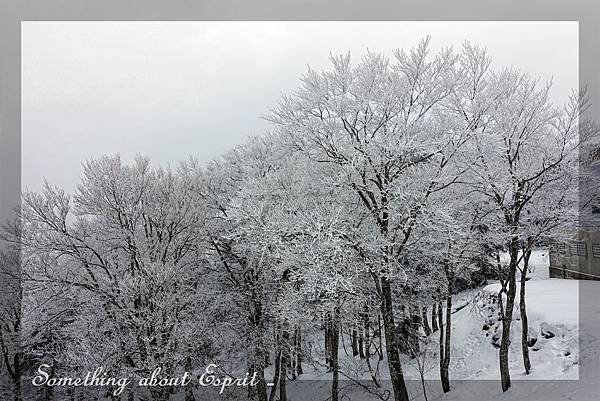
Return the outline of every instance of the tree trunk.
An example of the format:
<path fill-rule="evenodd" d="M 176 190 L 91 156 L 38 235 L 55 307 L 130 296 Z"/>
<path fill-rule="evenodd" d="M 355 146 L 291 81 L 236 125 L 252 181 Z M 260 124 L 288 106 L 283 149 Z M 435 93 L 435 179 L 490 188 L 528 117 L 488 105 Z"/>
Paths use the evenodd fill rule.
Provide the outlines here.
<path fill-rule="evenodd" d="M 414 325 L 411 318 L 404 315 L 397 326 L 396 335 L 398 340 L 399 352 L 410 355 L 413 359 L 418 352 L 418 349 L 415 349 L 415 341 Z"/>
<path fill-rule="evenodd" d="M 298 348 L 298 327 L 297 325 L 294 329 L 293 340 L 291 345 L 290 360 L 290 364 L 292 372 L 292 379 L 296 380 L 297 374 L 297 370 L 298 372 L 297 366 L 298 356 L 297 358 Z"/>
<path fill-rule="evenodd" d="M 326 364 L 330 370 L 331 366 L 332 368 L 331 357 L 331 334 L 330 332 L 331 318 L 329 314 L 328 313 L 325 317 L 325 356 Z"/>
<path fill-rule="evenodd" d="M 446 308 L 450 308 L 446 310 L 446 322 L 444 325 L 443 314 L 443 306 L 442 301 L 438 303 L 439 335 L 439 355 L 440 377 L 443 390 L 445 394 L 450 391 L 449 378 L 449 370 L 448 372 L 450 352 L 449 354 L 451 323 L 450 316 L 451 310 L 451 296 L 446 296 Z"/>
<path fill-rule="evenodd" d="M 268 353 L 265 349 L 264 338 L 265 332 L 263 307 L 259 297 L 256 293 L 253 298 L 254 310 L 251 317 L 254 324 L 255 333 L 254 346 L 254 352 L 253 359 L 251 362 L 251 369 L 256 375 L 257 381 L 256 390 L 259 401 L 267 401 L 267 388 L 264 373 L 264 369 L 268 362 Z M 193 401 L 186 398 L 186 401 Z"/>
<path fill-rule="evenodd" d="M 435 303 L 432 307 L 432 315 L 431 319 L 432 327 L 432 332 L 436 332 L 438 329 L 438 315 L 436 305 Z"/>
<path fill-rule="evenodd" d="M 379 360 L 382 361 L 384 357 L 383 356 L 383 351 L 382 332 L 383 329 L 381 321 L 381 316 L 379 313 L 378 318 L 378 329 L 377 333 L 379 345 L 378 354 L 379 352 Z"/>
<path fill-rule="evenodd" d="M 386 348 L 386 352 L 388 359 L 388 364 L 394 397 L 394 401 L 409 401 L 408 393 L 404 379 L 401 363 L 398 350 L 398 346 L 395 331 L 395 327 L 393 311 L 392 295 L 391 282 L 385 277 L 381 277 L 381 292 L 382 298 L 381 309 L 385 334 Z"/>
<path fill-rule="evenodd" d="M 364 353 L 365 358 L 369 358 L 370 356 L 370 347 L 371 343 L 370 338 L 370 326 L 368 310 L 366 307 L 363 316 L 364 340 Z"/>
<path fill-rule="evenodd" d="M 289 356 L 289 335 L 286 329 L 285 331 L 284 329 L 282 337 L 282 350 L 280 360 L 280 365 L 279 394 L 280 396 L 279 401 L 287 401 L 287 394 L 286 390 L 287 380 L 287 363 Z"/>
<path fill-rule="evenodd" d="M 331 401 L 338 401 L 339 383 L 339 360 L 338 356 L 339 352 L 339 320 L 338 311 L 335 310 L 333 318 L 331 322 L 331 340 L 332 351 L 331 355 L 332 363 L 332 392 Z"/>
<path fill-rule="evenodd" d="M 185 394 L 184 401 L 195 401 L 195 399 L 193 391 L 193 387 L 192 383 L 187 384 L 184 389 Z M 185 360 L 185 371 L 191 373 L 193 369 L 192 368 L 192 362 L 191 357 L 187 356 Z"/>
<path fill-rule="evenodd" d="M 449 372 L 451 338 L 451 321 L 452 299 L 451 293 L 446 298 L 446 313 L 445 328 L 443 321 L 443 312 L 442 303 L 440 302 L 438 307 L 440 326 L 439 328 L 440 332 L 440 377 L 443 390 L 445 394 L 450 391 Z"/>
<path fill-rule="evenodd" d="M 440 301 L 437 305 L 437 313 L 439 321 L 439 357 L 440 375 L 442 378 L 442 371 L 444 359 L 444 344 L 445 346 L 444 337 L 444 324 L 442 318 L 442 302 Z M 442 381 L 442 387 L 443 385 L 443 379 Z"/>
<path fill-rule="evenodd" d="M 411 351 L 412 349 L 412 356 L 416 357 L 420 351 L 419 331 L 422 324 L 422 319 L 420 311 L 418 305 L 409 309 L 411 313 L 410 328 L 409 332 L 411 341 L 410 346 Z"/>
<path fill-rule="evenodd" d="M 424 331 L 426 336 L 429 336 L 432 332 L 431 327 L 430 327 L 427 315 L 427 309 L 428 308 L 424 307 L 422 309 L 422 323 Z M 433 321 L 433 316 L 432 319 Z"/>
<path fill-rule="evenodd" d="M 365 341 L 364 332 L 364 328 L 360 327 L 362 328 L 358 331 L 358 353 L 360 358 L 363 359 L 365 358 L 364 345 Z"/>
<path fill-rule="evenodd" d="M 509 250 L 510 254 L 510 259 L 508 279 L 508 285 L 506 307 L 501 316 L 502 324 L 501 346 L 500 347 L 499 360 L 501 380 L 502 390 L 506 391 L 510 388 L 511 384 L 509 365 L 510 330 L 512 322 L 514 304 L 516 293 L 516 274 L 519 248 L 518 237 L 512 237 Z M 500 295 L 500 302 L 502 305 L 502 295 Z"/>
<path fill-rule="evenodd" d="M 428 399 L 425 382 L 425 375 L 423 374 L 420 375 L 422 390 L 424 398 L 424 401 L 428 401 Z"/>
<path fill-rule="evenodd" d="M 302 363 L 303 356 L 302 351 L 302 339 L 301 330 L 299 326 L 297 328 L 297 341 L 296 348 L 297 346 L 297 351 L 296 355 L 297 359 L 296 365 L 297 369 L 297 374 L 299 375 L 303 374 Z"/>
<path fill-rule="evenodd" d="M 277 389 L 280 375 L 282 350 L 281 345 L 280 345 L 275 361 L 274 371 L 273 384 L 269 397 L 269 401 L 274 401 L 275 399 Z"/>
<path fill-rule="evenodd" d="M 354 328 L 353 327 L 351 334 L 351 342 L 352 352 L 353 356 L 357 356 L 359 352 L 358 349 L 358 334 L 356 329 Z"/>
<path fill-rule="evenodd" d="M 20 361 L 21 361 L 20 356 L 21 356 L 20 352 L 16 352 L 13 358 L 14 364 L 12 367 L 12 372 L 9 372 L 13 385 L 13 389 L 14 401 L 23 401 L 22 394 L 21 377 L 22 375 Z"/>
<path fill-rule="evenodd" d="M 528 319 L 526 307 L 526 281 L 529 262 L 531 254 L 531 249 L 524 251 L 523 260 L 523 268 L 521 272 L 520 285 L 520 299 L 519 304 L 522 329 L 522 334 L 521 338 L 523 361 L 526 374 L 529 374 L 531 369 L 531 364 L 529 354 L 529 349 L 528 345 L 529 341 L 528 324 Z"/>
<path fill-rule="evenodd" d="M 294 380 L 296 379 L 296 369 L 295 365 L 296 361 L 295 348 L 295 339 L 294 337 L 292 343 L 290 343 L 289 352 L 287 357 L 288 361 L 287 366 L 289 370 L 291 375 L 291 379 Z"/>

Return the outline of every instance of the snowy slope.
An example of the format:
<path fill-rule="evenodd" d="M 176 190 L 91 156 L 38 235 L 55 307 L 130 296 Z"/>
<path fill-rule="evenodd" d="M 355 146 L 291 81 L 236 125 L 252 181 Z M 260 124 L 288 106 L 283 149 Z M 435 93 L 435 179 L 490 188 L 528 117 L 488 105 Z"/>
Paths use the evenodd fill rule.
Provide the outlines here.
<path fill-rule="evenodd" d="M 560 401 L 564 400 L 585 401 L 599 400 L 600 389 L 600 303 L 595 295 L 600 293 L 600 282 L 584 281 L 578 281 L 578 285 L 581 296 L 579 304 L 579 311 L 582 319 L 580 327 L 579 346 L 580 350 L 579 359 L 579 380 L 564 380 L 513 381 L 513 385 L 508 392 L 502 394 L 499 383 L 491 382 L 487 385 L 479 385 L 472 382 L 453 382 L 453 390 L 445 396 L 430 397 L 430 401 L 435 400 L 462 401 L 498 400 L 507 401 Z"/>
<path fill-rule="evenodd" d="M 530 349 L 532 370 L 528 376 L 524 372 L 521 352 L 521 326 L 517 295 L 511 332 L 510 362 L 512 380 L 577 380 L 579 375 L 578 369 L 579 357 L 579 281 L 572 280 L 548 279 L 548 259 L 546 250 L 538 250 L 533 253 L 531 258 L 532 278 L 527 284 L 526 296 L 530 335 L 537 341 Z M 498 319 L 497 296 L 500 286 L 497 282 L 480 289 L 468 291 L 455 296 L 454 305 L 470 304 L 452 315 L 453 326 L 451 352 L 452 356 L 450 370 L 451 380 L 497 380 L 499 376 L 498 348 L 501 329 L 501 323 Z M 411 363 L 407 363 L 407 376 L 418 377 L 418 372 L 410 370 Z M 435 368 L 427 377 L 432 378 L 440 378 Z M 437 340 L 434 340 L 433 355 L 437 359 Z"/>
<path fill-rule="evenodd" d="M 510 363 L 513 379 L 541 380 L 552 379 L 578 379 L 579 338 L 578 327 L 578 282 L 573 280 L 546 279 L 529 281 L 527 285 L 527 305 L 530 335 L 536 343 L 529 349 L 533 369 L 529 375 L 524 374 L 522 365 L 521 348 L 521 324 L 517 298 L 513 316 L 514 320 L 511 331 Z M 500 287 L 498 283 L 485 287 L 475 298 L 471 308 L 462 310 L 455 314 L 453 323 L 455 340 L 453 347 L 455 357 L 454 376 L 461 379 L 488 379 L 495 380 L 499 377 L 498 350 L 494 344 L 499 344 L 501 324 L 497 317 L 497 294 Z"/>

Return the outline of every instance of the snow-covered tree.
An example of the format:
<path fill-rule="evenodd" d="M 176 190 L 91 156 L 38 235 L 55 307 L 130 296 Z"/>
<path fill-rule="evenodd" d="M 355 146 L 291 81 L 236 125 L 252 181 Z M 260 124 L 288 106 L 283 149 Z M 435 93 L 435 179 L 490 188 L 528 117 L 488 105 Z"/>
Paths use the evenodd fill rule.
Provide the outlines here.
<path fill-rule="evenodd" d="M 41 193 L 25 192 L 22 200 L 20 244 L 24 252 L 24 273 L 28 282 L 50 286 L 67 291 L 74 297 L 75 316 L 62 330 L 72 337 L 71 351 L 63 354 L 79 360 L 71 361 L 75 366 L 95 360 L 110 372 L 147 377 L 155 367 L 161 367 L 165 374 L 173 374 L 186 358 L 205 352 L 206 345 L 195 337 L 191 322 L 203 321 L 196 306 L 203 301 L 198 270 L 204 262 L 204 253 L 197 240 L 203 218 L 202 211 L 195 207 L 196 183 L 187 176 L 167 169 L 151 169 L 148 159 L 138 157 L 132 165 L 126 165 L 116 156 L 90 160 L 84 166 L 84 176 L 73 197 L 47 183 Z M 161 400 L 167 396 L 164 388 L 152 388 L 152 399 Z"/>
<path fill-rule="evenodd" d="M 510 386 L 510 376 L 508 364 L 508 353 L 510 341 L 510 329 L 513 318 L 513 309 L 516 292 L 516 274 L 518 267 L 520 246 L 525 234 L 523 228 L 525 224 L 527 207 L 551 188 L 552 184 L 561 178 L 567 165 L 574 166 L 569 163 L 578 146 L 577 128 L 579 101 L 578 96 L 572 96 L 569 102 L 562 110 L 553 106 L 549 98 L 550 84 L 542 85 L 527 75 L 513 69 L 506 69 L 499 72 L 491 71 L 483 76 L 479 91 L 476 95 L 486 107 L 481 119 L 484 128 L 469 145 L 476 157 L 470 161 L 470 186 L 488 199 L 496 212 L 490 215 L 497 237 L 497 243 L 508 251 L 509 261 L 506 274 L 502 279 L 502 289 L 499 297 L 506 300 L 501 304 L 502 330 L 500 353 L 500 367 L 502 387 L 505 392 Z"/>
<path fill-rule="evenodd" d="M 459 148 L 472 136 L 478 126 L 477 116 L 472 122 L 456 118 L 455 107 L 463 105 L 461 93 L 469 90 L 468 73 L 477 75 L 480 67 L 466 48 L 463 58 L 446 48 L 431 58 L 427 39 L 408 52 L 400 50 L 395 52 L 393 62 L 384 56 L 370 53 L 353 68 L 350 62 L 350 55 L 331 58 L 333 70 L 320 73 L 310 69 L 302 79 L 302 85 L 293 95 L 284 97 L 267 118 L 275 124 L 280 135 L 316 162 L 327 162 L 336 166 L 336 181 L 352 189 L 370 216 L 373 229 L 380 243 L 378 266 L 369 270 L 380 298 L 384 324 L 388 361 L 395 400 L 408 400 L 398 350 L 398 341 L 395 331 L 393 288 L 395 281 L 404 277 L 401 261 L 414 231 L 426 209 L 429 197 L 452 183 L 456 176 L 447 175 L 447 167 Z"/>

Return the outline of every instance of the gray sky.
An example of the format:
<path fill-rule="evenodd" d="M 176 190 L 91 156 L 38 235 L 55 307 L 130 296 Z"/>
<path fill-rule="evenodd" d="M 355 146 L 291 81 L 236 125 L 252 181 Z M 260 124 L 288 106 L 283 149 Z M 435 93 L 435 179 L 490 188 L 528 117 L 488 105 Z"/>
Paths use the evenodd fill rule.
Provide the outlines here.
<path fill-rule="evenodd" d="M 22 27 L 22 183 L 24 188 L 39 190 L 44 178 L 70 192 L 74 190 L 81 172 L 81 162 L 87 158 L 105 154 L 119 153 L 129 161 L 138 153 L 150 156 L 155 164 L 173 165 L 192 154 L 203 161 L 216 157 L 232 145 L 243 142 L 247 135 L 263 133 L 269 124 L 259 118 L 279 99 L 280 95 L 294 90 L 308 65 L 317 70 L 328 69 L 328 55 L 350 52 L 356 61 L 368 50 L 390 54 L 392 49 L 412 47 L 429 34 L 433 50 L 453 44 L 457 49 L 466 39 L 488 48 L 496 66 L 517 66 L 534 76 L 554 80 L 552 95 L 555 102 L 563 103 L 571 89 L 578 87 L 578 23 L 571 22 L 155 22 L 23 22 Z"/>

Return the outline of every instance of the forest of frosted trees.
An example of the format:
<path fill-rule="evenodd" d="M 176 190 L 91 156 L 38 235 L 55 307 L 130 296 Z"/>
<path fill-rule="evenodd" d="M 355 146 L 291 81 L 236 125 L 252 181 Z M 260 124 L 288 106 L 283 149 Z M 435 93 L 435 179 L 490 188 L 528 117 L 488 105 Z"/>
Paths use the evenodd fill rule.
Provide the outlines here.
<path fill-rule="evenodd" d="M 446 48 L 433 53 L 426 38 L 416 48 L 394 51 L 391 57 L 372 53 L 351 62 L 350 55 L 332 56 L 330 69 L 320 73 L 309 68 L 295 91 L 284 96 L 263 116 L 270 124 L 269 131 L 234 147 L 214 161 L 184 160 L 172 168 L 153 166 L 145 156 L 126 164 L 117 154 L 84 161 L 81 179 L 74 194 L 47 183 L 41 192 L 24 192 L 18 221 L 5 227 L 3 239 L 14 246 L 2 255 L 5 273 L 20 259 L 21 273 L 9 277 L 20 285 L 1 317 L 2 366 L 11 378 L 10 399 L 69 400 L 100 400 L 112 395 L 92 388 L 31 388 L 27 383 L 42 362 L 52 366 L 52 375 L 74 376 L 100 365 L 113 376 L 144 377 L 160 366 L 165 377 L 204 369 L 210 363 L 218 364 L 224 374 L 254 373 L 260 381 L 237 398 L 264 401 L 287 400 L 290 381 L 301 380 L 308 366 L 320 365 L 330 377 L 329 400 L 338 401 L 340 382 L 347 381 L 382 399 L 409 401 L 402 355 L 418 358 L 425 337 L 439 338 L 439 373 L 444 393 L 452 390 L 451 352 L 453 294 L 492 279 L 502 283 L 497 298 L 501 331 L 498 354 L 502 390 L 510 389 L 509 351 L 511 324 L 517 316 L 526 323 L 527 262 L 534 248 L 566 235 L 574 226 L 578 210 L 578 166 L 581 134 L 594 135 L 595 126 L 578 119 L 586 103 L 577 91 L 561 105 L 550 102 L 550 85 L 513 68 L 496 69 L 484 49 L 466 42 L 461 49 Z M 114 399 L 164 401 L 177 392 L 187 401 L 195 398 L 193 387 L 132 389 Z M 531 370 L 528 349 L 529 334 L 524 323 L 522 333 L 513 333 L 513 341 L 522 341 L 522 373 Z M 339 368 L 342 342 L 359 362 L 355 373 Z M 20 349 L 5 345 L 19 337 Z"/>

